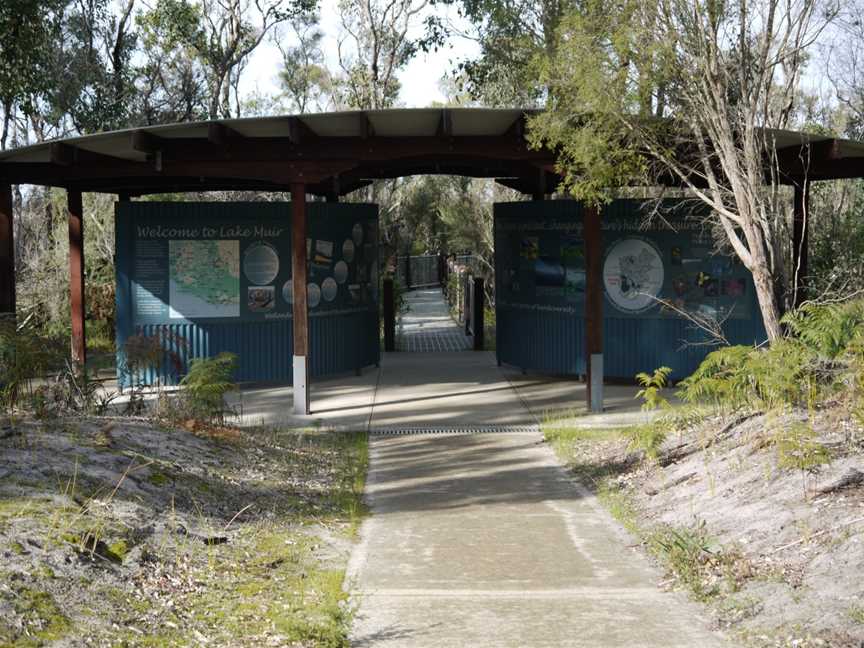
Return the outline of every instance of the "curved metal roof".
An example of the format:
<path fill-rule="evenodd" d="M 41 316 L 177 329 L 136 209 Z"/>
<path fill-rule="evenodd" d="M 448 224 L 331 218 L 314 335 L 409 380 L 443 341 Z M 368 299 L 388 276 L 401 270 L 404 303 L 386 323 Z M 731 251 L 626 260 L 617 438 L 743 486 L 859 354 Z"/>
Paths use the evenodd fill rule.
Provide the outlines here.
<path fill-rule="evenodd" d="M 529 149 L 524 137 L 526 111 L 517 109 L 433 108 L 375 110 L 234 119 L 143 127 L 63 139 L 0 152 L 0 177 L 6 182 L 74 187 L 84 190 L 135 194 L 217 189 L 287 190 L 293 183 L 306 183 L 309 193 L 341 195 L 377 179 L 417 174 L 440 173 L 492 178 L 526 193 L 545 193 L 552 190 L 559 180 L 554 173 L 554 155 L 551 151 Z M 864 143 L 787 131 L 771 131 L 782 172 L 790 180 L 806 173 L 812 179 L 864 176 Z"/>

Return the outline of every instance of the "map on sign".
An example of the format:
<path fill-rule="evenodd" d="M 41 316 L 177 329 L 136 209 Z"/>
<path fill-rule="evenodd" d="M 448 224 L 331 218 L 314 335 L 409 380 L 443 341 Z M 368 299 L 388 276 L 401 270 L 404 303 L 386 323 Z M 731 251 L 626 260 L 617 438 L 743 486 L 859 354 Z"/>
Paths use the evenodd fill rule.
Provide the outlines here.
<path fill-rule="evenodd" d="M 169 245 L 169 297 L 171 318 L 207 318 L 240 317 L 240 248 L 238 240 L 170 240 Z"/>
<path fill-rule="evenodd" d="M 664 265 L 659 252 L 649 241 L 639 238 L 624 238 L 613 244 L 606 257 L 603 270 L 604 282 L 608 297 L 616 307 L 624 311 L 633 313 L 641 311 L 657 304 L 656 299 L 662 289 L 664 278 Z"/>

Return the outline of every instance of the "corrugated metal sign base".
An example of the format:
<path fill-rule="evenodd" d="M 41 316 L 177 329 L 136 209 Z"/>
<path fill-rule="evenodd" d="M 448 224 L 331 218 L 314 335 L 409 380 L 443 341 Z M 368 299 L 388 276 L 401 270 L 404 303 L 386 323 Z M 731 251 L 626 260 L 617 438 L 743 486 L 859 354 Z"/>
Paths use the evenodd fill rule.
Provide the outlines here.
<path fill-rule="evenodd" d="M 464 435 L 487 434 L 536 434 L 540 432 L 539 425 L 533 425 L 454 426 L 398 427 L 370 428 L 369 434 L 381 436 L 410 435 Z"/>

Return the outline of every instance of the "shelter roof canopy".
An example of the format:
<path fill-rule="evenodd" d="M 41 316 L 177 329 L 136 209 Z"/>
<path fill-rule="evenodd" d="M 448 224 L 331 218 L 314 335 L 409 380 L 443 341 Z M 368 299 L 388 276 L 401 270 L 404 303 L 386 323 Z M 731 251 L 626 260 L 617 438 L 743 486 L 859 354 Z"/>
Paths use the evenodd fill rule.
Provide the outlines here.
<path fill-rule="evenodd" d="M 417 174 L 452 174 L 476 177 L 490 177 L 526 193 L 548 193 L 558 184 L 553 151 L 529 149 L 524 136 L 525 109 L 425 108 L 376 110 L 235 119 L 153 126 L 86 135 L 0 152 L 0 178 L 7 182 L 72 187 L 87 191 L 137 194 L 234 189 L 287 191 L 292 183 L 305 183 L 308 193 L 340 196 L 377 179 Z M 770 131 L 782 172 L 789 179 L 806 175 L 815 180 L 864 176 L 864 143 L 790 131 Z"/>

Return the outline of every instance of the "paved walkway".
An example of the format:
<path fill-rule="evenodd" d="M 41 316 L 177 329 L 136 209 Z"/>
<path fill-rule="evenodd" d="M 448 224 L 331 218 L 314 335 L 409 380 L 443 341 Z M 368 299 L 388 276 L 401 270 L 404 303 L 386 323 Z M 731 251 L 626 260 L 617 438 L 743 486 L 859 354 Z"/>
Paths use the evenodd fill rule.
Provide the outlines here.
<path fill-rule="evenodd" d="M 471 350 L 471 338 L 466 336 L 462 328 L 454 322 L 450 315 L 448 307 L 440 288 L 430 288 L 407 292 L 404 297 L 408 310 L 402 316 L 402 325 L 397 335 L 397 350 L 404 352 L 434 352 Z"/>
<path fill-rule="evenodd" d="M 374 437 L 371 447 L 371 468 L 366 490 L 373 514 L 365 521 L 349 570 L 348 582 L 359 605 L 352 636 L 353 647 L 543 647 L 547 646 L 701 648 L 728 646 L 720 636 L 708 631 L 697 609 L 681 595 L 661 592 L 656 585 L 662 576 L 652 570 L 589 494 L 572 483 L 538 433 L 536 434 L 420 435 Z"/>
<path fill-rule="evenodd" d="M 661 592 L 656 585 L 660 579 L 589 493 L 572 482 L 542 439 L 538 426 L 548 413 L 565 414 L 585 425 L 618 425 L 642 418 L 634 387 L 606 387 L 608 413 L 589 416 L 584 413 L 584 384 L 572 380 L 524 375 L 517 370 L 497 367 L 492 353 L 459 351 L 440 353 L 385 353 L 380 370 L 368 370 L 362 375 L 312 382 L 312 417 L 292 417 L 290 387 L 246 389 L 235 400 L 246 422 L 373 430 L 367 497 L 373 513 L 364 523 L 346 578 L 358 607 L 351 639 L 356 647 L 543 647 L 547 646 L 709 648 L 728 645 L 707 629 L 696 608 L 681 596 Z M 442 299 L 431 291 L 417 292 L 403 339 L 457 330 L 441 307 Z M 455 432 L 484 429 L 482 435 Z M 421 430 L 427 433 L 400 434 L 396 431 Z"/>

